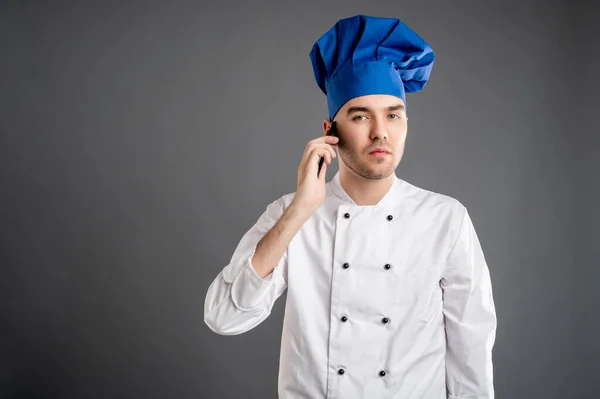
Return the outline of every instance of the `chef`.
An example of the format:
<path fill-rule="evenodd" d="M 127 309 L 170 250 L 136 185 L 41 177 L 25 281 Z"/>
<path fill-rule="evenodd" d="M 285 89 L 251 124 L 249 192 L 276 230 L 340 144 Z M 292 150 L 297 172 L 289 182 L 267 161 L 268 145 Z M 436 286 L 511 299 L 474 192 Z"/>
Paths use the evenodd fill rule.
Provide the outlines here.
<path fill-rule="evenodd" d="M 297 190 L 273 201 L 240 241 L 229 262 L 210 285 L 205 299 L 204 320 L 211 330 L 222 335 L 241 334 L 257 326 L 269 316 L 275 301 L 288 289 L 281 343 L 278 394 L 280 399 L 350 399 L 354 398 L 377 399 L 494 399 L 492 353 L 497 323 L 488 266 L 468 211 L 457 199 L 417 187 L 394 173 L 403 155 L 407 131 L 406 93 L 420 91 L 429 79 L 434 59 L 432 48 L 399 19 L 359 15 L 340 20 L 313 45 L 310 56 L 317 84 L 327 97 L 329 118 L 323 121 L 323 135 L 308 142 L 299 165 Z M 328 183 L 324 173 L 335 157 L 340 169 Z M 329 135 L 334 122 L 336 133 Z"/>

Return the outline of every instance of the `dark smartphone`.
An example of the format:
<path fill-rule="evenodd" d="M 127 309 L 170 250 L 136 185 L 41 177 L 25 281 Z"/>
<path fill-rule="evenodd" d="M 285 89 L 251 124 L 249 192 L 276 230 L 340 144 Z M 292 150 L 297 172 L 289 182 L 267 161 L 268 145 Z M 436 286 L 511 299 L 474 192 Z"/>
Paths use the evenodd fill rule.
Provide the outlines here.
<path fill-rule="evenodd" d="M 328 137 L 329 136 L 337 137 L 336 123 L 337 122 L 333 121 L 329 130 L 327 133 Z M 319 160 L 317 176 L 318 177 L 320 173 L 324 160 L 324 159 L 322 156 L 320 160 Z"/>

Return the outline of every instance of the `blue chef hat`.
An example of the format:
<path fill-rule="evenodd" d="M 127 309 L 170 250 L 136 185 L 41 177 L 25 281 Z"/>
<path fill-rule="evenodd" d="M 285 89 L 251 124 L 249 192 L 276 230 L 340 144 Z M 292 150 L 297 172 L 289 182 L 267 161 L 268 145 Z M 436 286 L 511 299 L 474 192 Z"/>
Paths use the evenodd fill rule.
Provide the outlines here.
<path fill-rule="evenodd" d="M 315 78 L 321 90 L 326 94 L 330 120 L 345 103 L 355 97 L 372 94 L 387 94 L 399 97 L 406 103 L 405 92 L 419 92 L 425 85 L 429 77 L 434 61 L 434 53 L 431 47 L 418 35 L 397 18 L 384 18 L 358 15 L 340 20 L 315 43 L 310 53 Z"/>

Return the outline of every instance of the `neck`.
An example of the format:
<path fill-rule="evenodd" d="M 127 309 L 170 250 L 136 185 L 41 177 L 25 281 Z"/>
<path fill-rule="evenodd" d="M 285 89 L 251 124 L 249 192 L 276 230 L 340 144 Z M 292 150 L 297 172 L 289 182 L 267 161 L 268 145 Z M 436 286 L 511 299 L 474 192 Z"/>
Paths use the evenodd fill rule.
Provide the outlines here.
<path fill-rule="evenodd" d="M 395 179 L 395 173 L 392 173 L 388 176 L 384 178 L 375 180 L 367 179 L 346 168 L 340 168 L 340 184 L 349 197 L 359 206 L 367 206 L 376 205 L 389 191 Z"/>

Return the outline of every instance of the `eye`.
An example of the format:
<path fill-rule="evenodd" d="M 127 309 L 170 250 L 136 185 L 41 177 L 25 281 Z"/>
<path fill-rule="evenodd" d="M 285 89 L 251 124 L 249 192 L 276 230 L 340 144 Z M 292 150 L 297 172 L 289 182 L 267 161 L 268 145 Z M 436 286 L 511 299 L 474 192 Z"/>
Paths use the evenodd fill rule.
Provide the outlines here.
<path fill-rule="evenodd" d="M 364 115 L 357 115 L 359 116 L 356 116 L 352 119 L 354 120 L 358 120 L 358 118 L 366 118 L 366 116 Z"/>
<path fill-rule="evenodd" d="M 400 119 L 400 116 L 396 114 L 391 114 L 389 115 L 390 119 Z"/>

